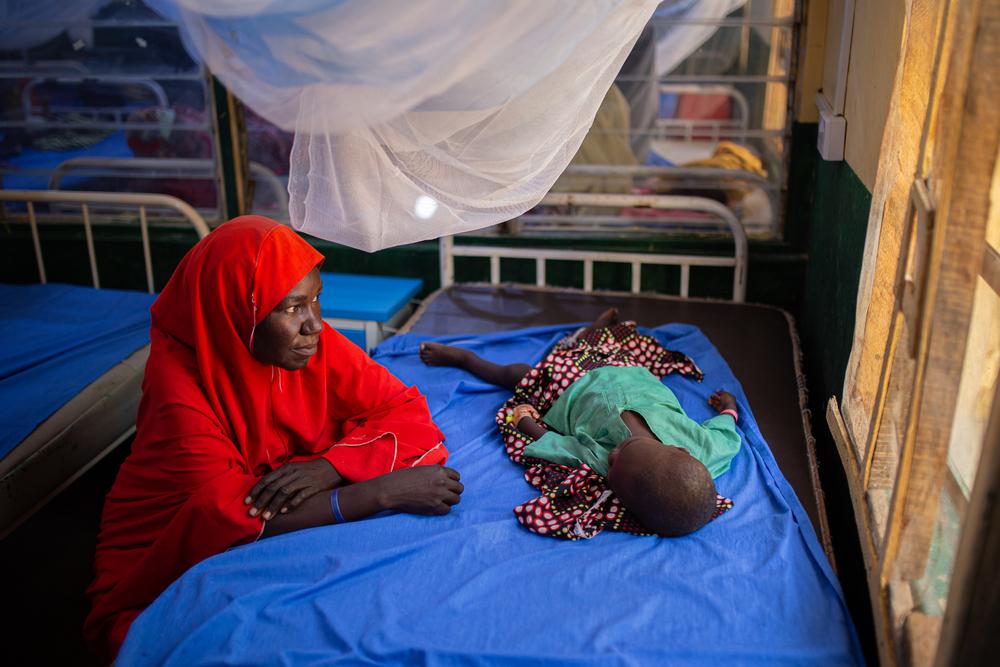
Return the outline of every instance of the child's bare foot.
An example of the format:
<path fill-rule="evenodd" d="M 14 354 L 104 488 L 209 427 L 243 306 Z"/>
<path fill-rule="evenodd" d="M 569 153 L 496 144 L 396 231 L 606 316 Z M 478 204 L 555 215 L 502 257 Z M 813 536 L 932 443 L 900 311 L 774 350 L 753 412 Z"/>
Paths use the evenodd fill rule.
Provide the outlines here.
<path fill-rule="evenodd" d="M 617 308 L 611 307 L 599 316 L 592 326 L 593 329 L 598 329 L 607 327 L 619 323 Z"/>
<path fill-rule="evenodd" d="M 422 342 L 420 346 L 419 354 L 420 358 L 425 364 L 435 366 L 456 366 L 460 367 L 469 354 L 469 351 L 465 349 L 433 342 Z"/>
<path fill-rule="evenodd" d="M 735 397 L 730 393 L 722 390 L 718 390 L 709 397 L 708 402 L 716 411 L 721 412 L 728 409 L 737 410 L 737 403 Z"/>

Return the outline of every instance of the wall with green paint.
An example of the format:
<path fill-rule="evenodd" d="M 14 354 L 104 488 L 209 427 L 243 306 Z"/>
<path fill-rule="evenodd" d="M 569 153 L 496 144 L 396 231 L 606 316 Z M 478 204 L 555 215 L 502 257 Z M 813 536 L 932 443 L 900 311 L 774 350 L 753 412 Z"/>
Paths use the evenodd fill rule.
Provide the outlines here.
<path fill-rule="evenodd" d="M 832 162 L 816 159 L 814 185 L 807 229 L 808 261 L 799 318 L 801 334 L 810 369 L 810 384 L 820 391 L 824 401 L 831 396 L 840 394 L 853 338 L 856 301 L 871 200 L 871 195 L 846 161 Z"/>
<path fill-rule="evenodd" d="M 856 299 L 872 195 L 846 162 L 828 162 L 821 160 L 815 148 L 817 128 L 816 124 L 799 124 L 793 129 L 793 149 L 789 183 L 788 218 L 796 217 L 793 227 L 803 234 L 798 241 L 808 253 L 799 306 L 796 313 L 808 383 L 821 482 L 824 491 L 840 581 L 868 661 L 877 665 L 877 655 L 866 575 L 849 490 L 839 456 L 825 421 L 825 407 L 830 396 L 841 394 L 844 374 L 849 359 L 854 329 Z"/>

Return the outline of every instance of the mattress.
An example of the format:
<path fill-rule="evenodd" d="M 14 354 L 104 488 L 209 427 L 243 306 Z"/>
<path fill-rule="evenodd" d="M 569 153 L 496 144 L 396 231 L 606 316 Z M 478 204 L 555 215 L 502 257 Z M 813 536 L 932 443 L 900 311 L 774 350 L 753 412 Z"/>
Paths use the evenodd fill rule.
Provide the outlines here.
<path fill-rule="evenodd" d="M 694 324 L 709 338 L 740 380 L 770 449 L 817 531 L 828 557 L 833 560 L 833 551 L 815 457 L 804 374 L 802 370 L 798 337 L 790 314 L 770 306 L 653 295 L 637 295 L 608 292 L 586 293 L 579 290 L 508 285 L 502 286 L 474 285 L 454 285 L 431 294 L 400 331 L 434 336 L 496 332 L 532 326 L 593 320 L 608 307 L 618 307 L 621 317 L 648 326 L 674 322 Z"/>
<path fill-rule="evenodd" d="M 104 290 L 57 284 L 40 285 L 0 285 L 0 445 L 0 538 L 8 532 L 88 468 L 133 431 L 143 370 L 148 351 L 149 308 L 156 295 L 128 291 Z"/>
<path fill-rule="evenodd" d="M 461 503 L 446 517 L 424 517 L 398 514 L 296 532 L 232 549 L 199 563 L 172 585 L 135 621 L 115 664 L 121 667 L 135 664 L 556 665 L 648 664 L 653 665 L 852 665 L 863 661 L 837 581 L 805 512 L 770 454 L 742 387 L 710 340 L 693 325 L 673 324 L 643 331 L 692 357 L 707 374 L 702 384 L 671 374 L 665 380 L 694 419 L 708 417 L 707 396 L 719 386 L 735 393 L 740 404 L 742 446 L 729 471 L 716 480 L 720 492 L 734 499 L 734 508 L 698 532 L 682 538 L 640 537 L 607 531 L 590 540 L 570 542 L 532 534 L 517 523 L 511 508 L 538 494 L 523 478 L 523 469 L 506 458 L 493 416 L 509 393 L 459 370 L 423 366 L 416 354 L 426 335 L 411 333 L 388 339 L 373 355 L 406 383 L 419 385 L 448 441 L 450 466 L 460 470 L 466 489 Z M 535 362 L 576 325 L 561 324 L 485 334 L 434 337 L 442 342 L 464 346 L 495 362 Z"/>

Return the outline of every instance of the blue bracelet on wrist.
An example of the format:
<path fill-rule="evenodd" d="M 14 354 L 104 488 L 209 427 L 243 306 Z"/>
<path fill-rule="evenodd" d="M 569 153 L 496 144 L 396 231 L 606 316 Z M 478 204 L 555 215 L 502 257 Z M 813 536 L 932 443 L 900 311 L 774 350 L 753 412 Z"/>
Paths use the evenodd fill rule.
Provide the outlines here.
<path fill-rule="evenodd" d="M 336 488 L 331 492 L 330 499 L 331 508 L 335 523 L 342 523 L 346 522 L 339 505 L 339 493 L 340 489 Z"/>

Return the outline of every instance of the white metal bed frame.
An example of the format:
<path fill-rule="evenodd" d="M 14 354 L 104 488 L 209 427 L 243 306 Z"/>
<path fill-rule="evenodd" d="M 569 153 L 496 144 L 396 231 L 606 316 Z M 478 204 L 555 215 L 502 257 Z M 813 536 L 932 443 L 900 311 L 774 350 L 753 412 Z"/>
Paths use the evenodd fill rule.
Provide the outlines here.
<path fill-rule="evenodd" d="M 653 17 L 649 23 L 658 37 L 663 29 L 679 25 L 698 25 L 739 31 L 739 44 L 725 40 L 713 47 L 713 39 L 707 40 L 678 65 L 672 73 L 659 74 L 651 73 L 620 74 L 615 80 L 620 83 L 655 82 L 658 93 L 705 96 L 718 95 L 727 97 L 731 103 L 731 118 L 719 119 L 657 118 L 650 127 L 627 129 L 629 139 L 641 135 L 650 140 L 669 140 L 687 142 L 729 139 L 740 141 L 756 138 L 764 140 L 758 148 L 770 174 L 766 179 L 750 173 L 733 170 L 675 167 L 658 167 L 659 173 L 643 171 L 651 168 L 602 165 L 572 165 L 566 174 L 622 176 L 627 175 L 654 175 L 679 181 L 698 179 L 691 189 L 710 188 L 724 190 L 736 180 L 763 189 L 772 210 L 766 223 L 748 226 L 748 230 L 765 235 L 781 234 L 781 192 L 787 177 L 787 157 L 775 152 L 767 138 L 787 134 L 791 116 L 786 117 L 785 129 L 751 128 L 755 121 L 750 113 L 753 107 L 746 92 L 737 86 L 783 85 L 789 93 L 794 82 L 794 48 L 784 49 L 779 34 L 790 30 L 793 44 L 796 27 L 801 19 L 801 0 L 793 0 L 790 13 L 777 13 L 776 2 L 761 0 L 755 4 L 771 4 L 771 9 L 763 14 L 753 7 L 753 0 L 742 8 L 741 15 L 712 19 L 681 16 Z M 633 232 L 627 219 L 585 215 L 542 217 L 532 214 L 521 218 L 527 224 L 525 231 L 550 232 L 546 225 L 562 225 L 560 231 L 593 231 L 595 227 L 606 226 L 604 231 Z M 754 30 L 771 32 L 770 59 L 781 63 L 779 73 L 754 73 L 749 68 L 751 34 Z M 666 214 L 659 221 L 669 228 L 682 228 L 694 221 Z M 686 67 L 690 63 L 697 64 L 707 60 L 717 63 L 714 67 Z M 725 73 L 729 65 L 737 63 L 737 73 Z M 606 128 L 605 133 L 617 132 Z"/>
<path fill-rule="evenodd" d="M 682 139 L 689 142 L 695 140 L 695 135 L 708 135 L 708 140 L 718 141 L 726 137 L 733 130 L 744 131 L 748 130 L 750 117 L 749 104 L 746 95 L 731 85 L 719 84 L 667 83 L 660 85 L 659 92 L 680 95 L 714 96 L 719 95 L 729 98 L 739 112 L 736 118 L 719 119 L 656 118 L 651 138 Z"/>
<path fill-rule="evenodd" d="M 571 165 L 564 170 L 564 175 L 616 179 L 638 179 L 655 177 L 673 182 L 677 188 L 692 190 L 706 190 L 711 189 L 725 191 L 737 184 L 759 189 L 765 193 L 773 215 L 780 210 L 780 187 L 767 178 L 748 171 L 709 167 L 675 167 L 585 164 Z M 602 215 L 575 213 L 541 213 L 527 212 L 516 219 L 525 231 L 535 232 L 570 231 L 581 233 L 620 232 L 633 232 L 639 227 L 649 227 L 651 223 L 657 223 L 678 230 L 688 225 L 696 225 L 706 232 L 713 231 L 704 227 L 704 219 L 679 216 L 676 209 L 672 209 L 661 216 L 639 219 L 610 214 Z M 744 228 L 750 233 L 761 233 L 772 230 L 773 225 L 769 224 L 766 229 L 744 224 Z"/>
<path fill-rule="evenodd" d="M 77 157 L 65 161 L 56 166 L 51 173 L 49 181 L 49 190 L 59 190 L 62 182 L 69 172 L 79 170 L 88 170 L 99 176 L 137 175 L 134 172 L 143 172 L 138 175 L 144 178 L 167 177 L 179 177 L 197 179 L 214 178 L 217 170 L 216 162 L 212 159 L 196 158 L 127 158 L 105 157 Z M 280 211 L 287 217 L 289 199 L 286 187 L 272 171 L 262 164 L 253 161 L 249 163 L 250 178 L 266 187 L 271 193 Z"/>
<path fill-rule="evenodd" d="M 34 106 L 32 97 L 35 87 L 47 83 L 66 84 L 81 83 L 87 80 L 107 84 L 107 82 L 95 77 L 62 75 L 52 76 L 35 76 L 27 83 L 22 91 L 22 108 L 26 122 L 41 122 L 45 120 L 34 114 Z M 125 124 L 130 109 L 122 107 L 85 107 L 81 108 L 73 107 L 52 106 L 48 109 L 57 113 L 68 113 L 91 114 L 96 118 L 103 114 L 113 116 L 115 124 Z M 150 92 L 157 102 L 157 107 L 164 110 L 169 109 L 168 97 L 162 85 L 153 79 L 140 79 L 128 83 L 144 88 Z"/>
<path fill-rule="evenodd" d="M 557 249 L 525 248 L 479 245 L 456 245 L 452 236 L 442 237 L 440 241 L 440 275 L 442 288 L 455 284 L 454 257 L 485 257 L 490 259 L 490 284 L 497 285 L 501 284 L 500 258 L 533 259 L 536 265 L 536 286 L 546 286 L 546 260 L 565 260 L 582 262 L 584 271 L 583 291 L 593 292 L 593 266 L 595 262 L 622 263 L 632 265 L 631 293 L 640 294 L 642 265 L 646 264 L 676 266 L 680 267 L 680 297 L 689 296 L 690 266 L 733 267 L 733 301 L 739 303 L 745 302 L 747 266 L 747 237 L 743 226 L 730 209 L 713 200 L 704 198 L 661 195 L 628 195 L 573 193 L 550 193 L 541 200 L 540 204 L 553 205 L 606 206 L 617 207 L 645 207 L 662 209 L 687 210 L 713 214 L 727 224 L 734 240 L 734 253 L 733 257 L 592 251 Z"/>
<path fill-rule="evenodd" d="M 91 451 L 84 445 L 107 419 L 99 406 L 120 401 L 119 411 L 127 407 L 129 401 L 138 402 L 138 386 L 136 376 L 141 377 L 149 346 L 139 349 L 92 383 L 33 431 L 8 457 L 17 457 L 8 462 L 0 479 L 0 487 L 6 495 L 15 487 L 40 492 L 20 503 L 10 495 L 0 507 L 0 539 L 6 536 L 97 463 L 135 432 L 134 422 L 109 442 L 99 442 L 97 451 Z M 43 285 L 47 279 L 38 231 L 40 221 L 35 209 L 37 204 L 61 203 L 80 205 L 80 221 L 84 226 L 93 286 L 100 288 L 90 211 L 91 205 L 108 204 L 137 209 L 141 229 L 148 292 L 154 292 L 146 207 L 170 208 L 185 219 L 202 239 L 211 231 L 200 214 L 184 202 L 168 195 L 135 193 L 69 192 L 0 190 L 0 220 L 6 223 L 26 224 L 30 226 L 40 281 Z M 5 208 L 7 202 L 25 203 L 27 215 L 13 214 Z M 67 224 L 66 218 L 61 216 L 51 224 Z M 127 390 L 130 375 L 136 391 Z M 57 413 L 61 418 L 59 423 L 49 422 Z M 28 445 L 29 451 L 19 452 L 20 445 Z"/>
<path fill-rule="evenodd" d="M 744 170 L 705 167 L 581 164 L 571 165 L 564 170 L 564 175 L 618 178 L 655 177 L 677 181 L 680 188 L 725 190 L 736 181 L 760 189 L 767 195 L 771 210 L 771 219 L 763 232 L 775 232 L 776 217 L 780 209 L 780 187 L 767 178 Z M 665 83 L 659 86 L 660 92 L 694 95 L 723 95 L 732 100 L 737 113 L 733 119 L 710 119 L 658 118 L 651 129 L 641 132 L 650 138 L 686 141 L 721 141 L 734 132 L 744 133 L 748 130 L 750 117 L 749 103 L 745 95 L 733 86 L 721 84 Z M 658 217 L 639 220 L 615 215 L 526 213 L 516 218 L 526 231 L 537 232 L 620 233 L 633 234 L 645 226 L 647 233 L 654 222 L 680 232 L 691 224 L 706 230 L 702 218 L 677 216 L 678 206 Z M 609 129 L 605 133 L 622 131 Z M 686 209 L 705 213 L 701 209 Z"/>
<path fill-rule="evenodd" d="M 154 293 L 154 288 L 147 207 L 166 208 L 177 213 L 194 228 L 200 239 L 208 235 L 210 228 L 200 214 L 186 202 L 168 195 L 147 193 L 122 193 L 67 191 L 0 190 L 0 211 L 2 219 L 12 222 L 22 222 L 24 217 L 10 215 L 3 202 L 24 202 L 27 210 L 27 223 L 30 227 L 40 282 L 47 283 L 47 277 L 38 228 L 40 223 L 35 204 L 75 204 L 80 206 L 90 265 L 93 287 L 100 288 L 100 281 L 96 258 L 91 211 L 92 205 L 112 205 L 138 209 L 138 216 L 141 233 L 148 293 Z M 61 217 L 59 221 L 64 223 L 66 219 Z"/>

